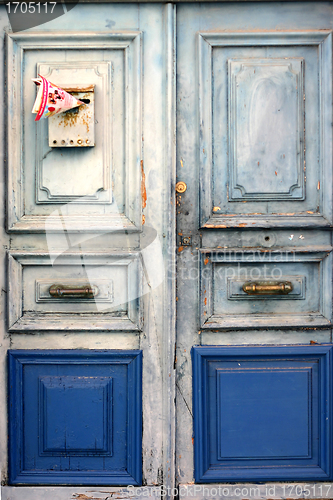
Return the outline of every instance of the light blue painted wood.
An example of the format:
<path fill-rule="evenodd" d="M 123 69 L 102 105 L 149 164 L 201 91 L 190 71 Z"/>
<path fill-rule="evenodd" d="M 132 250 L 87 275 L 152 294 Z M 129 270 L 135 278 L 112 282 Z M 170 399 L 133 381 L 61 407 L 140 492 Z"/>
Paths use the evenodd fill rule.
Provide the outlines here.
<path fill-rule="evenodd" d="M 304 199 L 304 111 L 303 59 L 257 59 L 253 58 L 240 60 L 228 59 L 229 149 L 229 200 L 273 200 Z"/>
<path fill-rule="evenodd" d="M 272 346 L 308 344 L 312 342 L 331 342 L 332 294 L 331 234 L 332 214 L 332 120 L 332 42 L 333 11 L 331 2 L 273 3 L 222 3 L 178 4 L 177 9 L 177 152 L 178 179 L 187 183 L 187 190 L 177 198 L 178 233 L 177 346 L 177 475 L 180 483 L 189 485 L 194 481 L 223 483 L 228 478 L 212 474 L 203 479 L 201 472 L 193 476 L 193 443 L 192 368 L 189 353 L 193 345 L 242 345 L 246 346 L 268 344 Z M 242 289 L 246 276 L 252 281 L 265 271 L 281 271 L 285 281 L 292 280 L 294 288 L 291 296 L 246 296 Z M 194 446 L 208 463 L 214 463 L 194 435 Z M 279 263 L 274 259 L 286 252 L 295 253 L 296 260 L 291 263 L 282 258 Z M 265 477 L 261 469 L 262 481 L 277 480 L 271 468 Z M 183 238 L 191 235 L 192 245 L 184 246 Z M 232 438 L 225 435 L 225 445 L 232 449 Z M 248 469 L 250 482 L 259 476 Z M 235 475 L 232 480 L 246 481 L 244 475 Z M 214 440 L 216 427 L 209 433 Z M 294 468 L 288 479 L 296 477 Z M 202 393 L 202 407 L 207 403 Z"/>
<path fill-rule="evenodd" d="M 91 254 L 63 253 L 9 252 L 8 257 L 8 330 L 25 333 L 32 331 L 91 330 L 139 331 L 142 325 L 142 309 L 140 305 L 142 290 L 142 263 L 139 254 L 126 252 L 115 254 L 99 253 Z M 50 288 L 53 284 L 63 287 L 77 287 L 84 286 L 97 287 L 98 293 L 96 297 L 86 298 L 51 297 Z"/>
<path fill-rule="evenodd" d="M 267 327 L 276 328 L 329 327 L 331 323 L 331 277 L 332 263 L 331 248 L 314 249 L 308 247 L 302 251 L 286 248 L 272 249 L 268 252 L 248 248 L 243 250 L 231 248 L 222 250 L 214 249 L 201 251 L 200 279 L 201 283 L 200 303 L 201 315 L 201 329 L 227 329 Z M 244 284 L 257 282 L 268 284 L 291 283 L 293 291 L 286 295 L 247 295 L 242 288 Z"/>
<path fill-rule="evenodd" d="M 69 31 L 63 32 L 32 33 L 22 32 L 7 35 L 8 87 L 8 123 L 12 133 L 8 138 L 8 230 L 28 232 L 62 232 L 65 224 L 66 231 L 138 231 L 142 226 L 142 204 L 140 191 L 142 135 L 142 46 L 140 30 L 113 32 Z M 62 148 L 49 148 L 46 119 L 34 124 L 31 110 L 35 97 L 35 90 L 30 81 L 40 73 L 60 86 L 83 84 L 96 86 L 96 146 L 83 151 L 72 147 L 70 152 Z M 88 52 L 79 53 L 88 42 Z M 22 102 L 24 114 L 21 120 Z M 48 56 L 52 50 L 54 55 Z"/>
<path fill-rule="evenodd" d="M 177 386 L 179 411 L 177 417 L 179 451 L 176 455 L 179 480 L 191 482 L 193 473 L 192 461 L 191 366 L 189 355 L 192 344 L 207 342 L 221 332 L 219 343 L 235 342 L 235 337 L 250 343 L 281 343 L 285 338 L 296 343 L 330 339 L 331 297 L 331 272 L 330 257 L 325 257 L 322 265 L 317 262 L 295 262 L 299 275 L 285 269 L 285 276 L 300 277 L 300 298 L 296 299 L 249 300 L 235 297 L 225 305 L 224 284 L 216 280 L 214 293 L 199 300 L 198 285 L 200 278 L 198 249 L 259 247 L 266 250 L 273 247 L 313 247 L 310 253 L 320 253 L 322 247 L 331 245 L 330 236 L 312 228 L 329 227 L 331 219 L 331 53 L 332 6 L 330 2 L 297 3 L 263 2 L 259 5 L 246 2 L 179 5 L 177 42 L 178 94 L 175 100 L 173 81 L 175 59 L 173 6 L 91 4 L 84 2 L 81 6 L 47 25 L 52 38 L 61 25 L 62 35 L 73 29 L 95 33 L 113 30 L 118 34 L 138 33 L 136 48 L 141 50 L 143 124 L 132 128 L 136 167 L 131 194 L 124 179 L 130 179 L 123 162 L 126 139 L 113 140 L 114 192 L 127 222 L 135 220 L 137 229 L 141 226 L 142 209 L 140 195 L 141 159 L 145 174 L 148 202 L 143 212 L 147 222 L 157 229 L 168 265 L 168 278 L 158 292 L 149 284 L 153 293 L 143 303 L 143 330 L 136 339 L 126 340 L 126 335 L 116 330 L 118 346 L 139 342 L 144 351 L 147 369 L 144 373 L 144 438 L 143 467 L 145 480 L 150 484 L 160 483 L 163 472 L 164 483 L 172 486 L 174 473 L 173 362 L 178 366 Z M 235 110 L 236 121 L 252 119 L 229 99 L 227 58 L 231 64 L 254 58 L 258 66 L 268 64 L 276 77 L 276 63 L 284 58 L 297 66 L 297 61 L 304 61 L 296 72 L 298 79 L 304 74 L 303 85 L 288 85 L 286 73 L 280 87 L 293 93 L 288 103 L 292 109 L 297 101 L 299 114 L 291 122 L 291 135 L 287 135 L 282 127 L 278 127 L 287 149 L 302 153 L 302 106 L 305 110 L 306 171 L 301 169 L 302 160 L 297 160 L 293 171 L 291 161 L 280 182 L 275 174 L 271 181 L 269 168 L 261 171 L 259 186 L 249 170 L 233 167 L 231 155 L 218 164 L 217 160 L 247 127 L 231 129 L 233 122 L 227 112 Z M 41 200 L 33 189 L 36 171 L 33 161 L 14 189 L 17 193 L 23 182 L 31 191 L 11 198 L 18 208 L 13 214 L 16 230 L 44 230 L 41 213 L 49 213 L 49 203 L 34 203 Z M 178 280 L 179 328 L 177 356 L 174 360 L 174 289 L 173 230 L 175 205 L 179 216 L 179 233 L 192 236 L 192 247 L 181 248 Z M 79 225 L 72 215 L 81 211 L 75 204 L 65 210 L 66 228 L 104 229 L 116 222 L 102 211 L 100 218 L 90 202 L 85 205 L 89 218 L 80 217 Z M 83 245 L 83 250 L 111 249 L 136 251 L 145 247 L 146 232 L 135 238 L 112 234 Z M 83 335 L 44 336 L 37 327 L 39 335 L 25 339 L 23 335 L 11 335 L 11 342 L 27 348 L 30 342 L 40 348 L 40 342 L 49 347 L 80 346 Z M 49 252 L 48 244 L 42 234 L 27 235 L 14 235 L 10 245 L 20 251 Z M 114 129 L 122 130 L 122 58 L 114 55 L 113 87 L 117 118 Z M 10 304 L 17 320 L 27 304 L 29 313 L 32 300 L 27 279 L 23 304 L 20 273 L 16 268 L 11 285 L 18 299 Z M 179 180 L 186 180 L 189 189 L 175 202 L 173 188 L 175 128 L 174 111 L 176 101 L 178 109 L 177 129 Z M 206 299 L 218 306 L 219 316 L 214 328 L 202 335 L 199 313 Z M 37 54 L 26 54 L 25 78 L 29 78 Z M 84 63 L 89 58 L 70 48 L 65 56 Z M 242 88 L 247 103 L 255 83 L 250 79 Z M 159 261 L 155 255 L 149 260 L 155 277 L 159 275 Z M 61 236 L 60 218 L 58 212 L 51 225 Z M 206 133 L 212 136 L 212 148 L 201 147 Z M 44 313 L 51 314 L 52 302 L 39 302 Z M 253 310 L 256 304 L 263 316 L 255 326 Z M 198 192 L 200 155 L 204 166 L 201 177 L 202 193 Z M 107 331 L 100 325 L 102 343 L 109 343 Z M 30 321 L 30 329 L 35 331 L 42 314 Z M 109 194 L 101 191 L 98 195 L 101 207 Z M 76 236 L 75 251 L 81 251 L 81 235 Z M 232 307 L 235 313 L 230 329 L 226 329 Z M 247 303 L 245 321 L 240 316 L 241 305 Z M 268 231 L 243 231 L 243 227 L 264 228 Z M 87 348 L 95 343 L 86 335 L 83 340 Z M 84 182 L 78 187 L 71 177 L 72 189 L 85 189 Z M 200 206 L 208 217 L 201 222 L 199 216 Z M 244 178 L 245 191 L 234 189 L 238 181 L 241 186 Z M 230 205 L 230 210 L 222 221 L 223 207 Z M 275 143 L 268 129 L 266 142 Z M 236 184 L 226 182 L 235 173 Z M 217 261 L 214 266 L 221 269 L 225 264 Z M 240 144 L 242 151 L 236 150 L 236 160 L 245 147 Z M 53 318 L 52 329 L 56 328 L 57 318 Z M 203 231 L 198 230 L 200 224 L 207 224 Z M 289 233 L 278 228 L 292 227 Z M 252 338 L 249 326 L 256 329 Z M 285 316 L 281 326 L 279 313 Z M 300 100 L 304 89 L 306 100 Z M 62 54 L 57 61 L 63 65 Z M 252 162 L 251 151 L 247 159 Z"/>
<path fill-rule="evenodd" d="M 331 65 L 331 31 L 326 32 L 226 33 L 200 33 L 198 43 L 201 188 L 200 199 L 201 223 L 203 227 L 239 227 L 329 226 L 332 220 L 331 195 L 330 190 L 325 191 L 331 177 L 332 168 L 330 148 L 332 134 L 325 102 L 331 102 L 332 90 L 328 81 Z"/>
<path fill-rule="evenodd" d="M 139 348 L 144 352 L 145 366 L 142 377 L 142 412 L 145 423 L 143 430 L 140 469 L 145 485 L 174 485 L 174 468 L 169 466 L 174 458 L 174 358 L 174 314 L 169 311 L 175 300 L 175 283 L 163 274 L 167 268 L 170 278 L 174 276 L 175 260 L 168 261 L 175 234 L 174 212 L 169 211 L 170 201 L 174 204 L 175 164 L 175 67 L 174 6 L 159 4 L 92 4 L 80 5 L 48 23 L 13 35 L 8 25 L 8 65 L 13 64 L 14 71 L 10 73 L 11 84 L 6 87 L 12 106 L 10 110 L 10 148 L 6 147 L 9 185 L 8 197 L 15 206 L 8 218 L 8 227 L 15 226 L 10 240 L 6 235 L 3 244 L 25 256 L 29 251 L 44 258 L 35 260 L 36 266 L 10 265 L 9 287 L 11 291 L 10 320 L 18 328 L 7 337 L 7 328 L 2 321 L 1 340 L 4 350 L 1 355 L 1 376 L 4 381 L 5 365 L 4 358 L 8 342 L 19 348 L 53 349 L 104 348 L 130 349 Z M 39 67 L 54 75 L 96 79 L 96 127 L 99 152 L 91 163 L 82 153 L 82 162 L 70 161 L 71 153 L 59 152 L 55 155 L 49 151 L 46 128 L 42 124 L 37 133 L 31 110 L 35 90 L 30 78 Z M 63 269 L 62 279 L 69 280 L 74 277 L 84 280 L 86 272 L 81 264 L 98 251 L 104 260 L 106 253 L 115 252 L 126 260 L 133 252 L 141 255 L 144 266 L 145 286 L 133 296 L 133 281 L 139 285 L 140 272 L 124 265 L 121 273 L 112 263 L 113 298 L 119 307 L 114 309 L 114 330 L 100 307 L 102 302 L 110 300 L 111 285 L 103 287 L 110 276 L 100 268 L 100 294 L 94 305 L 89 300 L 56 303 L 46 293 L 49 280 L 57 277 L 58 266 L 44 266 L 50 254 L 59 256 L 68 253 L 81 260 L 79 276 L 67 267 Z M 7 417 L 1 416 L 1 457 L 2 480 L 7 483 L 6 428 Z M 4 382 L 0 386 L 2 406 L 6 407 Z M 1 23 L 6 16 L 4 8 L 1 13 Z M 145 204 L 142 195 L 144 190 L 148 196 Z M 89 195 L 79 201 L 77 194 Z M 62 495 L 72 494 L 62 488 Z M 29 319 L 21 321 L 27 311 Z M 141 302 L 142 309 L 138 309 L 138 298 Z M 92 268 L 99 268 L 96 260 Z M 130 314 L 126 320 L 125 308 Z M 102 76 L 97 75 L 100 65 Z"/>

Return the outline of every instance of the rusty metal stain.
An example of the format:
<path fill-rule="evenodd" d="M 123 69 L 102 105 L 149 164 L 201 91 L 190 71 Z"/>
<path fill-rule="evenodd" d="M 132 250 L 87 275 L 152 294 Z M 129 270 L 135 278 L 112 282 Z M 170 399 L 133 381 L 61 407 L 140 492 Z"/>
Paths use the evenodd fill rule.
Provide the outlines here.
<path fill-rule="evenodd" d="M 147 196 L 145 180 L 145 174 L 144 169 L 143 160 L 141 160 L 141 192 L 142 204 L 142 208 L 143 210 L 146 206 L 147 202 Z"/>
<path fill-rule="evenodd" d="M 219 225 L 211 224 L 205 224 L 205 226 L 203 227 L 210 228 L 227 228 L 227 226 L 226 225 L 222 225 L 218 224 Z"/>
<path fill-rule="evenodd" d="M 217 212 L 217 211 L 221 210 L 221 208 L 217 206 L 213 207 L 213 212 Z"/>
<path fill-rule="evenodd" d="M 209 261 L 209 260 L 208 256 L 204 261 L 204 265 L 207 265 Z"/>
<path fill-rule="evenodd" d="M 78 99 L 88 99 L 90 102 L 68 111 L 55 115 L 48 120 L 49 128 L 49 146 L 53 148 L 60 147 L 91 147 L 95 145 L 94 120 L 94 97 L 93 86 L 85 86 L 84 88 L 74 85 L 65 87 L 71 89 L 71 94 Z"/>
<path fill-rule="evenodd" d="M 204 301 L 205 307 L 207 304 L 207 297 L 205 297 Z"/>
<path fill-rule="evenodd" d="M 318 181 L 317 188 L 319 191 L 320 189 L 320 181 Z"/>
<path fill-rule="evenodd" d="M 183 246 L 179 246 L 178 249 L 178 251 L 179 253 L 183 251 L 184 249 L 184 247 Z"/>
<path fill-rule="evenodd" d="M 88 85 L 79 84 L 77 85 L 73 84 L 75 85 L 62 85 L 61 88 L 67 92 L 71 93 L 72 92 L 94 92 L 95 85 L 94 84 Z"/>

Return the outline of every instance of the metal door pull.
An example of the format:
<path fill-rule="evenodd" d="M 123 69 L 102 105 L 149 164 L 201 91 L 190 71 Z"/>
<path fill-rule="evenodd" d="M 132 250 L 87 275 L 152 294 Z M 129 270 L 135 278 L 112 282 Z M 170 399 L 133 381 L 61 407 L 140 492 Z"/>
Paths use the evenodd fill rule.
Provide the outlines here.
<path fill-rule="evenodd" d="M 290 293 L 293 289 L 292 283 L 288 281 L 284 282 L 248 282 L 244 284 L 242 288 L 244 292 L 250 295 L 279 295 L 286 294 Z"/>
<path fill-rule="evenodd" d="M 49 288 L 49 292 L 52 297 L 63 298 L 93 298 L 98 295 L 99 291 L 97 286 L 83 286 L 79 287 L 58 285 L 54 284 Z"/>

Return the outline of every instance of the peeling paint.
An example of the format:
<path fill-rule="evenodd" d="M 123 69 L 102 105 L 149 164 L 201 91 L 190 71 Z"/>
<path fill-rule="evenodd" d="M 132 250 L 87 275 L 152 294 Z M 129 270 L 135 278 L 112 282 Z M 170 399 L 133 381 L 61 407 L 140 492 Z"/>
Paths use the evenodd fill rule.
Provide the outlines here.
<path fill-rule="evenodd" d="M 208 228 L 227 228 L 227 226 L 226 225 L 222 225 L 218 224 L 219 225 L 211 224 L 205 224 L 205 226 L 203 227 Z"/>
<path fill-rule="evenodd" d="M 142 205 L 143 210 L 146 206 L 147 202 L 147 196 L 145 180 L 145 174 L 144 169 L 143 160 L 141 160 L 141 189 Z"/>
<path fill-rule="evenodd" d="M 88 495 L 77 493 L 79 494 L 73 494 L 73 498 L 75 498 L 77 500 L 97 500 L 96 497 L 86 496 Z"/>

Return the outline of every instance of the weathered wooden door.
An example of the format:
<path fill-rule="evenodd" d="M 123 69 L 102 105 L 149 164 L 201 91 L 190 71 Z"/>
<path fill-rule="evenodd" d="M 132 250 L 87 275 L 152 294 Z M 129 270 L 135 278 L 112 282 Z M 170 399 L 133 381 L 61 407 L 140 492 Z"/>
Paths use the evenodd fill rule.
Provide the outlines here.
<path fill-rule="evenodd" d="M 179 4 L 177 10 L 177 178 L 180 183 L 177 196 L 178 281 L 177 288 L 177 377 L 176 474 L 180 484 L 282 481 L 332 480 L 331 391 L 332 374 L 331 355 L 332 276 L 331 251 L 332 199 L 332 35 L 333 7 L 331 2 L 232 2 L 226 3 Z M 196 498 L 232 497 L 231 489 L 223 489 L 191 488 Z M 240 498 L 251 498 L 250 490 L 242 489 Z M 263 486 L 260 494 L 268 496 Z M 304 496 L 315 496 L 314 490 Z"/>
<path fill-rule="evenodd" d="M 173 484 L 173 472 L 169 466 L 172 447 L 172 372 L 174 352 L 171 273 L 174 258 L 168 253 L 173 244 L 172 178 L 173 174 L 173 60 L 173 7 L 164 3 L 140 5 L 91 2 L 86 4 L 21 2 L 2 4 L 0 14 L 2 38 L 1 66 L 6 68 L 5 82 L 1 73 L 2 92 L 7 94 L 6 114 L 0 113 L 2 137 L 1 153 L 6 172 L 1 185 L 7 204 L 6 221 L 2 223 L 1 268 L 2 305 L 1 328 L 1 466 L 4 498 L 92 498 L 87 490 L 108 488 L 101 498 L 131 487 Z M 35 122 L 31 111 L 37 94 L 33 79 L 39 74 L 87 101 L 83 106 L 56 119 L 51 118 Z M 34 8 L 34 22 L 28 17 Z"/>
<path fill-rule="evenodd" d="M 0 55 L 6 69 L 1 88 L 7 96 L 6 114 L 0 114 L 3 148 L 2 191 L 7 203 L 6 218 L 1 227 L 1 371 L 0 398 L 2 495 L 5 500 L 94 499 L 171 496 L 207 498 L 233 496 L 225 483 L 323 482 L 332 485 L 331 229 L 332 223 L 332 2 L 282 2 L 124 3 L 42 3 L 47 18 L 28 26 L 25 17 L 38 3 L 1 3 L 0 20 L 4 43 Z M 53 126 L 46 120 L 36 124 L 31 113 L 36 91 L 31 80 L 39 73 L 60 86 L 90 95 L 91 127 L 75 114 Z M 295 496 L 286 486 L 279 495 L 266 490 L 234 496 L 279 498 Z M 331 497 L 317 488 L 305 491 L 305 497 Z M 205 483 L 219 485 L 223 489 L 204 490 Z M 174 250 L 178 255 L 177 276 L 174 271 Z M 15 26 L 15 8 L 22 18 Z M 177 307 L 177 338 L 173 332 Z M 180 183 L 175 187 L 174 166 Z"/>

